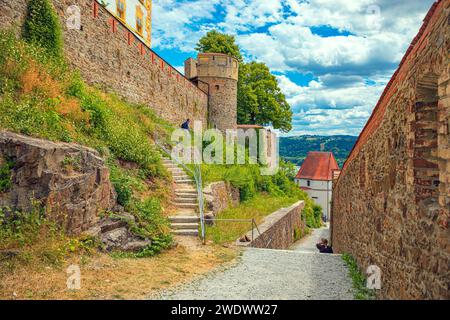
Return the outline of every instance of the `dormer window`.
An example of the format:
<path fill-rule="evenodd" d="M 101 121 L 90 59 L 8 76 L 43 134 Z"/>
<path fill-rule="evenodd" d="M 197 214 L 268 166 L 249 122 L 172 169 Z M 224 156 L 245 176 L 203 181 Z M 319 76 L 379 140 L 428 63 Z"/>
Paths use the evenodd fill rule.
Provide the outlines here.
<path fill-rule="evenodd" d="M 116 5 L 117 3 L 117 14 L 120 19 L 124 21 L 125 21 L 126 17 L 126 5 L 125 1 L 127 0 L 117 0 Z"/>

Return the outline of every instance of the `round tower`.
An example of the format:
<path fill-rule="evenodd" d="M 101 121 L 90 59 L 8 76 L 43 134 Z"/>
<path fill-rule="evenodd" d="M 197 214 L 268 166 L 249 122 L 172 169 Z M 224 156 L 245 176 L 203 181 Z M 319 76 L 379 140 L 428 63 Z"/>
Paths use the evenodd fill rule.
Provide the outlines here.
<path fill-rule="evenodd" d="M 237 129 L 237 94 L 238 72 L 239 64 L 238 60 L 225 54 L 213 53 L 200 53 L 195 64 L 193 60 L 187 61 L 186 67 L 191 70 L 186 71 L 186 76 L 197 82 L 200 88 L 209 94 L 208 120 L 210 125 L 222 131 L 229 129 Z"/>

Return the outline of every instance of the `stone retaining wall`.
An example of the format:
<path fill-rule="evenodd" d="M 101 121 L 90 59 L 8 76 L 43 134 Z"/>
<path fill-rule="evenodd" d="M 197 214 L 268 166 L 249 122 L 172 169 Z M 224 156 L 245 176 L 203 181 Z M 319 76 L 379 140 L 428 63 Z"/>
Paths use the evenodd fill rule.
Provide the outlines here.
<path fill-rule="evenodd" d="M 218 182 L 215 182 L 204 188 L 203 192 L 205 197 L 206 209 L 213 217 L 230 207 L 235 206 L 239 204 L 240 198 L 239 189 L 232 186 L 229 183 L 222 181 Z"/>
<path fill-rule="evenodd" d="M 281 209 L 270 215 L 265 218 L 263 223 L 258 226 L 259 232 L 255 229 L 253 230 L 254 240 L 250 242 L 243 243 L 238 240 L 238 245 L 258 248 L 275 249 L 288 249 L 295 241 L 295 233 L 299 231 L 303 234 L 303 232 L 306 227 L 301 217 L 302 210 L 304 209 L 305 204 L 303 201 L 299 201 L 290 207 Z M 252 231 L 246 234 L 248 239 L 252 239 Z"/>

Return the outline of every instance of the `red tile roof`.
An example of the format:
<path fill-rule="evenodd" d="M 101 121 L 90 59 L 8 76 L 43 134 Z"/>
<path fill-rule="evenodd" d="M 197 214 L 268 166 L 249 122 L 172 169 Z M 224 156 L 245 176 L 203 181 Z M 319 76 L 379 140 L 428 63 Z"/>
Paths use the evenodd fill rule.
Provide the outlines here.
<path fill-rule="evenodd" d="M 340 169 L 336 161 L 336 160 L 331 152 L 309 152 L 307 157 L 304 162 L 295 179 L 304 179 L 315 180 L 328 181 L 333 180 L 333 172 Z"/>

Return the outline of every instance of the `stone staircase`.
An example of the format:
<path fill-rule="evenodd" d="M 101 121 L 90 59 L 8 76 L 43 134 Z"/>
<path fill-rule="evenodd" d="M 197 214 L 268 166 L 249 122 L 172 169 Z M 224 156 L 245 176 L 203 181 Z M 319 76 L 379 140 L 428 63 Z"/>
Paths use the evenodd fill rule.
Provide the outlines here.
<path fill-rule="evenodd" d="M 182 168 L 181 168 L 170 159 L 167 158 L 163 158 L 163 164 L 172 176 L 175 183 L 175 198 L 173 203 L 177 209 L 176 213 L 168 219 L 171 221 L 172 234 L 180 236 L 185 236 L 198 237 L 199 233 L 199 224 L 200 220 L 198 216 L 198 196 L 195 181 L 190 178 Z"/>

